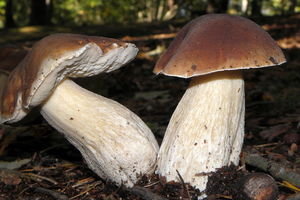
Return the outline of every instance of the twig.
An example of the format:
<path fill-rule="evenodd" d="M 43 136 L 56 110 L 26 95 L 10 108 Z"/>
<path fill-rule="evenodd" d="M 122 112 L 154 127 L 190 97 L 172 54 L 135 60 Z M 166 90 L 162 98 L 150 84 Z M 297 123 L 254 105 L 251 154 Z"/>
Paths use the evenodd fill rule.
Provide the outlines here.
<path fill-rule="evenodd" d="M 162 34 L 155 34 L 151 35 L 143 36 L 136 37 L 126 36 L 122 38 L 121 39 L 121 40 L 129 42 L 138 41 L 156 40 L 167 39 L 171 39 L 175 37 L 176 35 L 176 33 L 164 33 Z"/>
<path fill-rule="evenodd" d="M 161 181 L 157 181 L 155 182 L 154 182 L 144 186 L 146 188 L 150 187 L 159 183 Z"/>
<path fill-rule="evenodd" d="M 289 189 L 299 193 L 300 192 L 300 188 L 297 187 L 286 181 L 281 182 L 283 183 L 279 183 L 280 185 L 284 187 L 289 188 Z"/>
<path fill-rule="evenodd" d="M 24 189 L 19 193 L 18 192 L 18 196 L 22 196 L 20 195 L 22 194 L 28 190 L 32 188 L 31 187 L 27 187 Z"/>
<path fill-rule="evenodd" d="M 132 187 L 134 188 L 125 188 L 126 191 L 131 192 L 131 193 L 136 195 L 145 200 L 169 200 L 165 198 L 152 192 L 148 189 L 143 187 L 137 186 Z"/>
<path fill-rule="evenodd" d="M 43 193 L 44 194 L 49 195 L 55 199 L 58 200 L 68 200 L 69 198 L 67 196 L 60 193 L 56 191 L 54 191 L 44 188 L 39 187 L 35 187 L 35 192 Z"/>
<path fill-rule="evenodd" d="M 99 181 L 92 183 L 87 189 L 80 193 L 74 196 L 69 199 L 70 200 L 74 199 L 87 193 L 94 188 L 100 184 L 102 183 Z"/>
<path fill-rule="evenodd" d="M 298 187 L 300 187 L 300 173 L 296 172 L 296 171 L 286 167 L 283 165 L 273 161 L 267 159 L 262 157 L 262 156 L 257 153 L 244 152 L 245 163 L 252 166 L 256 167 L 269 173 L 275 178 L 287 181 L 292 184 Z"/>
<path fill-rule="evenodd" d="M 53 166 L 45 167 L 39 166 L 34 168 L 28 169 L 19 170 L 19 172 L 23 172 L 22 173 L 26 172 L 41 171 L 47 170 L 51 170 L 55 169 L 54 170 L 60 167 L 67 168 L 68 168 L 75 169 L 73 168 L 77 167 L 77 165 L 72 163 L 63 163 L 61 164 L 57 164 Z M 68 170 L 70 169 L 66 169 Z"/>
<path fill-rule="evenodd" d="M 27 177 L 33 179 L 39 179 L 47 181 L 55 185 L 59 184 L 56 182 L 56 181 L 46 177 L 31 173 L 22 173 L 23 178 L 24 177 Z"/>
<path fill-rule="evenodd" d="M 188 197 L 189 200 L 191 200 L 191 198 L 187 187 L 182 177 L 177 169 L 176 170 L 176 171 L 183 186 L 186 193 L 187 193 Z"/>
<path fill-rule="evenodd" d="M 91 177 L 90 177 L 83 179 L 78 181 L 78 182 L 71 186 L 73 188 L 74 188 L 87 184 L 94 182 L 95 179 Z"/>
<path fill-rule="evenodd" d="M 255 148 L 262 148 L 276 145 L 281 144 L 277 142 L 273 142 L 275 143 L 270 143 L 258 145 L 252 146 Z"/>
<path fill-rule="evenodd" d="M 232 196 L 229 196 L 221 194 L 212 194 L 214 195 L 209 195 L 207 198 L 207 200 L 215 200 L 220 198 L 225 199 L 232 199 Z"/>

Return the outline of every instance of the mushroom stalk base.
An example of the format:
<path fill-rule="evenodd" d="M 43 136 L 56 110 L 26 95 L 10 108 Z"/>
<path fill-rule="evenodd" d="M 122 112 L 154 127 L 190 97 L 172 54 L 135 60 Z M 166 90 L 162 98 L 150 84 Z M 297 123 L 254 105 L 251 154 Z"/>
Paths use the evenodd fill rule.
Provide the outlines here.
<path fill-rule="evenodd" d="M 205 190 L 208 178 L 206 173 L 215 172 L 217 168 L 230 165 L 232 163 L 238 165 L 244 134 L 244 115 L 245 111 L 244 88 L 244 81 L 240 72 L 218 72 L 193 79 L 189 87 L 179 103 L 169 122 L 159 153 L 158 160 L 158 167 L 157 171 L 161 176 L 165 176 L 168 181 L 180 181 L 176 169 L 182 177 L 184 181 L 196 187 L 201 191 Z"/>
<path fill-rule="evenodd" d="M 50 97 L 43 106 L 41 112 L 43 116 L 49 123 L 52 126 L 64 135 L 81 153 L 90 168 L 102 178 L 112 181 L 119 185 L 123 184 L 130 188 L 142 175 L 153 172 L 156 164 L 158 145 L 151 131 L 141 119 L 125 107 L 114 101 L 88 91 L 82 88 L 70 80 L 65 80 L 58 86 Z"/>

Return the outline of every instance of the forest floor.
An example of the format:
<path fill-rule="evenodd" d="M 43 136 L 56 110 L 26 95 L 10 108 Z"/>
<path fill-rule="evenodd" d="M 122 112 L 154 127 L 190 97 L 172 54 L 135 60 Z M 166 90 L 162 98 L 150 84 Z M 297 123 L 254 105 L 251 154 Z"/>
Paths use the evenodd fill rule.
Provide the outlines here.
<path fill-rule="evenodd" d="M 300 183 L 292 177 L 281 176 L 272 170 L 272 166 L 300 175 L 300 170 L 300 25 L 300 14 L 295 16 L 254 19 L 267 30 L 283 49 L 288 62 L 278 67 L 245 71 L 246 89 L 246 121 L 244 146 L 239 168 L 221 169 L 218 177 L 212 177 L 211 189 L 209 199 L 240 199 L 237 194 L 240 190 L 239 177 L 256 172 L 261 172 L 269 174 L 274 178 L 279 189 L 279 199 L 299 199 Z M 82 159 L 81 155 L 64 137 L 49 126 L 42 118 L 38 117 L 18 126 L 0 126 L 0 167 L 9 169 L 0 169 L 0 200 L 75 199 L 98 199 L 109 200 L 126 199 L 130 200 L 143 199 L 194 199 L 199 192 L 184 183 L 167 183 L 156 176 L 142 179 L 140 183 L 132 189 L 117 187 L 100 179 L 90 170 Z M 27 27 L 16 29 L 0 31 L 0 44 L 13 43 L 29 49 L 35 41 L 50 33 L 61 32 L 70 32 L 105 36 L 123 39 L 134 43 L 139 47 L 140 52 L 136 59 L 125 67 L 112 73 L 86 79 L 76 80 L 80 84 L 90 90 L 117 101 L 124 105 L 139 115 L 151 128 L 160 143 L 171 115 L 188 85 L 190 80 L 154 75 L 152 71 L 159 54 L 166 48 L 183 23 L 170 23 L 159 25 L 132 25 L 83 27 L 79 28 L 66 27 L 62 28 L 52 27 Z M 261 159 L 269 167 L 263 168 L 261 164 L 251 161 L 251 155 L 257 160 Z"/>

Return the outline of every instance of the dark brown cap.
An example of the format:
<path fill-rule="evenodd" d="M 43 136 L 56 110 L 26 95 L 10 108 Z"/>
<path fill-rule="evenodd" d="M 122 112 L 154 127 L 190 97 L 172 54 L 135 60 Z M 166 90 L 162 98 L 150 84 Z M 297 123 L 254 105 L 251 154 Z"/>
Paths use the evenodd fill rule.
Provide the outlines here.
<path fill-rule="evenodd" d="M 109 72 L 117 69 L 127 63 L 135 57 L 138 51 L 135 45 L 114 39 L 102 37 L 89 36 L 74 34 L 54 34 L 43 39 L 36 43 L 31 50 L 10 75 L 7 83 L 2 93 L 0 109 L 0 124 L 6 122 L 15 122 L 23 118 L 31 108 L 40 104 L 46 99 L 60 82 L 66 78 L 71 77 L 84 77 L 96 75 L 103 72 Z"/>
<path fill-rule="evenodd" d="M 273 39 L 259 26 L 250 20 L 242 17 L 223 14 L 207 14 L 193 20 L 183 27 L 172 42 L 165 53 L 159 59 L 154 69 L 154 73 L 161 73 L 166 75 L 182 77 L 186 78 L 220 71 L 258 68 L 272 66 L 281 64 L 285 62 L 285 58 L 281 50 Z"/>

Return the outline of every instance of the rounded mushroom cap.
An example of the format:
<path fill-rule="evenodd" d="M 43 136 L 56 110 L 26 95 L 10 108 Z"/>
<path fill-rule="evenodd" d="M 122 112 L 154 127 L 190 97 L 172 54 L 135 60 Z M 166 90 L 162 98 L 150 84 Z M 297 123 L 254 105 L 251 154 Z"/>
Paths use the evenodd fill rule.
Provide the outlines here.
<path fill-rule="evenodd" d="M 84 77 L 96 75 L 103 72 L 110 72 L 119 68 L 133 59 L 136 55 L 138 50 L 134 44 L 127 43 L 114 39 L 102 37 L 80 35 L 76 34 L 55 34 L 44 38 L 35 44 L 31 50 L 10 75 L 7 83 L 2 93 L 0 109 L 0 124 L 6 122 L 15 122 L 20 120 L 28 113 L 31 108 L 40 104 L 51 95 L 54 88 L 64 79 L 70 77 Z"/>
<path fill-rule="evenodd" d="M 164 54 L 159 59 L 154 69 L 154 73 L 161 73 L 167 75 L 187 78 L 195 76 L 207 74 L 220 71 L 245 69 L 267 67 L 281 64 L 286 61 L 282 51 L 268 33 L 252 21 L 242 17 L 223 14 L 208 14 L 197 18 L 188 23 L 181 29 Z"/>

